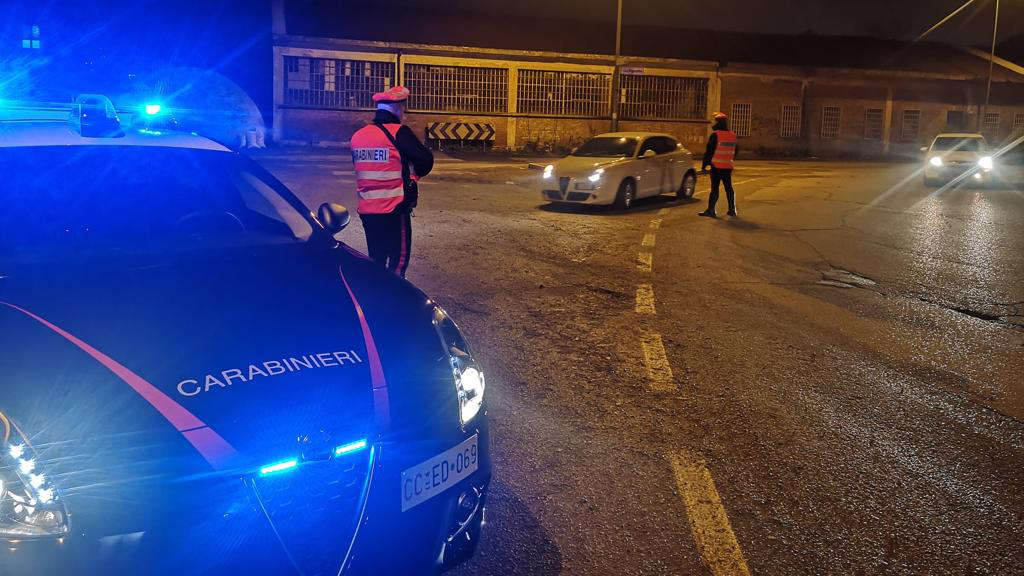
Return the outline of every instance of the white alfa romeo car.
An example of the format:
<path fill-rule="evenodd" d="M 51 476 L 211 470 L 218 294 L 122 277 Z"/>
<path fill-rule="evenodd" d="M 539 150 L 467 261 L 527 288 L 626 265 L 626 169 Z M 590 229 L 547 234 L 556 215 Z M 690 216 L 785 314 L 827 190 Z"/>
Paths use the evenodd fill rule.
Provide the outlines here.
<path fill-rule="evenodd" d="M 697 175 L 692 154 L 673 137 L 667 134 L 644 132 L 617 132 L 603 134 L 590 138 L 568 156 L 545 167 L 542 176 L 542 198 L 547 202 L 604 205 L 614 205 L 622 209 L 629 209 L 636 199 L 674 192 L 680 198 L 691 198 L 695 191 Z"/>

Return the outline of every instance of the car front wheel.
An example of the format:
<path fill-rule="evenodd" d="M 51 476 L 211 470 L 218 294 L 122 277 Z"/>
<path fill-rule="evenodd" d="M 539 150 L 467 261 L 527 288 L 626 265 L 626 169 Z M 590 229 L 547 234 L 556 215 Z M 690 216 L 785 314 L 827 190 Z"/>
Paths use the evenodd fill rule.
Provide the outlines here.
<path fill-rule="evenodd" d="M 684 174 L 680 187 L 677 191 L 677 198 L 684 199 L 692 198 L 695 192 L 697 179 L 695 174 L 691 171 L 689 171 Z"/>
<path fill-rule="evenodd" d="M 636 189 L 636 185 L 634 181 L 630 179 L 626 179 L 620 184 L 615 201 L 615 205 L 617 208 L 625 210 L 631 208 L 635 199 Z"/>

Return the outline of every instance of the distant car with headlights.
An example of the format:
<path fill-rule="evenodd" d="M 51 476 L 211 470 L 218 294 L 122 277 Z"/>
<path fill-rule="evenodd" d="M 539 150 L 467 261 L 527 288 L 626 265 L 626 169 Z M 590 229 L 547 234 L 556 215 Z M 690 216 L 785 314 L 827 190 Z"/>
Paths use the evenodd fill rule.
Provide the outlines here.
<path fill-rule="evenodd" d="M 921 149 L 925 152 L 924 183 L 928 186 L 936 186 L 955 180 L 978 184 L 987 184 L 993 182 L 995 177 L 993 156 L 989 155 L 987 142 L 982 135 L 967 133 L 945 133 L 936 136 L 929 147 Z"/>
<path fill-rule="evenodd" d="M 0 122 L 0 403 L 0 574 L 250 575 L 424 574 L 451 567 L 473 554 L 481 528 L 491 471 L 483 373 L 455 322 L 418 289 L 337 240 L 349 217 L 343 206 L 323 204 L 315 217 L 283 184 L 250 159 L 196 135 L 127 128 L 115 137 L 84 138 L 72 122 Z"/>
<path fill-rule="evenodd" d="M 692 154 L 673 137 L 667 134 L 644 132 L 617 132 L 602 134 L 588 139 L 568 156 L 544 167 L 541 179 L 543 200 L 555 203 L 610 205 L 623 209 L 629 209 L 636 199 L 672 193 L 681 198 L 691 198 L 695 191 L 697 175 Z"/>

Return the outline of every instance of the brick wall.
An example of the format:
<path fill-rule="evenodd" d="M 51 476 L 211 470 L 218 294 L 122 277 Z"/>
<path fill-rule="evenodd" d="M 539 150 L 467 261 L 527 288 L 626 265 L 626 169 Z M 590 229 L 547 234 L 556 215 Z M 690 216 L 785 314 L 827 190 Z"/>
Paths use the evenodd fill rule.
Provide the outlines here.
<path fill-rule="evenodd" d="M 346 142 L 350 140 L 352 134 L 372 118 L 372 112 L 323 110 L 313 109 L 283 108 L 280 113 L 281 140 L 285 142 L 294 142 L 306 144 L 315 144 L 323 142 Z"/>
<path fill-rule="evenodd" d="M 722 82 L 721 111 L 731 116 L 734 103 L 751 104 L 751 126 L 750 135 L 738 139 L 741 155 L 803 156 L 808 146 L 802 137 L 806 135 L 806 125 L 801 130 L 801 138 L 782 138 L 780 134 L 782 107 L 786 105 L 801 105 L 802 82 L 790 80 L 743 77 L 724 77 Z"/>

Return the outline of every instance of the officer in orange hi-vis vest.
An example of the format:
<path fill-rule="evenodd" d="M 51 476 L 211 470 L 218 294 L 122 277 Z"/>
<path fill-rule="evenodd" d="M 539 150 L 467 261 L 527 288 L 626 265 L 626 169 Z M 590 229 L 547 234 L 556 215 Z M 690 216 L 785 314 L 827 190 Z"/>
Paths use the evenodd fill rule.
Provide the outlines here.
<path fill-rule="evenodd" d="M 428 174 L 433 166 L 433 155 L 419 140 L 409 127 L 401 124 L 405 105 L 410 91 L 400 85 L 372 96 L 378 108 L 372 122 L 355 133 L 351 139 L 351 149 L 355 172 L 358 197 L 358 211 L 365 232 L 369 257 L 403 278 L 408 267 L 412 239 L 411 216 L 418 199 L 418 179 Z"/>
<path fill-rule="evenodd" d="M 713 131 L 708 141 L 702 164 L 702 171 L 706 171 L 710 165 L 711 191 L 707 210 L 698 214 L 701 216 L 716 217 L 716 207 L 719 195 L 720 184 L 724 184 L 728 203 L 728 216 L 737 216 L 735 197 L 732 181 L 732 174 L 734 166 L 734 159 L 738 149 L 736 133 L 728 129 L 728 118 L 724 113 L 718 112 L 714 114 L 714 122 Z"/>

